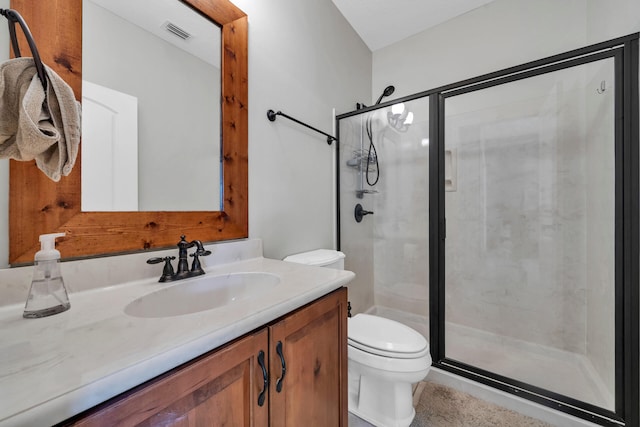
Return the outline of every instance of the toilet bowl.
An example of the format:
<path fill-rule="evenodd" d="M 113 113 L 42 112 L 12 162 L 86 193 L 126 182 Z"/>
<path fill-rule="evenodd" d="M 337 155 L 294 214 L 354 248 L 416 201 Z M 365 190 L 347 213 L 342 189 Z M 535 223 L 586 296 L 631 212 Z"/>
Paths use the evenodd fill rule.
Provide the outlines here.
<path fill-rule="evenodd" d="M 358 314 L 348 320 L 349 411 L 376 426 L 395 427 L 408 427 L 416 414 L 413 406 L 412 385 L 424 379 L 428 372 L 432 362 L 427 341 L 422 335 L 408 326 L 392 320 L 366 314 Z"/>
<path fill-rule="evenodd" d="M 377 316 L 366 314 L 358 314 L 348 319 L 348 408 L 351 413 L 378 427 L 408 427 L 416 414 L 413 405 L 412 386 L 426 377 L 432 362 L 428 342 L 420 333 L 401 323 Z M 341 252 L 321 249 L 316 251 L 302 253 L 286 257 L 284 261 L 342 269 L 344 265 L 344 256 Z"/>

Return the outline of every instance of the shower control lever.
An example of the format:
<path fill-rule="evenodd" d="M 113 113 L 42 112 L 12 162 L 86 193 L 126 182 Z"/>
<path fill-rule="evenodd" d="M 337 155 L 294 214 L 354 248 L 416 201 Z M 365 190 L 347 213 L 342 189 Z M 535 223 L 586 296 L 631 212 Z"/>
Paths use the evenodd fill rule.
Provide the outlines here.
<path fill-rule="evenodd" d="M 375 212 L 371 211 L 364 210 L 361 204 L 356 204 L 354 214 L 356 222 L 361 222 L 364 216 L 370 214 L 375 214 L 373 213 Z"/>

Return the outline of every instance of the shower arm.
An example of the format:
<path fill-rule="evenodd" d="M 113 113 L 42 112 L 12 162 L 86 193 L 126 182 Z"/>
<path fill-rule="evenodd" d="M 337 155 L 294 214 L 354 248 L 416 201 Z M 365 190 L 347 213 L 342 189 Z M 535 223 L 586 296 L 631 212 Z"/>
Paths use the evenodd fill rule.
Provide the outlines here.
<path fill-rule="evenodd" d="M 288 115 L 279 111 L 275 112 L 271 109 L 267 111 L 267 116 L 270 121 L 275 121 L 277 116 L 279 115 L 284 117 L 323 135 L 327 136 L 327 144 L 331 145 L 333 141 L 337 141 L 337 138 L 316 128 L 311 126 Z"/>

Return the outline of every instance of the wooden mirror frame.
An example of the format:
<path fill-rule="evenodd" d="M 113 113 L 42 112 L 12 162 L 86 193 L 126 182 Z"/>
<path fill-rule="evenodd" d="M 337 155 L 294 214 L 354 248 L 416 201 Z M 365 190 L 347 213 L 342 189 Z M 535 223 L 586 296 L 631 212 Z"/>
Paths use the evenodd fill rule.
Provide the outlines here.
<path fill-rule="evenodd" d="M 40 248 L 38 238 L 41 233 L 66 232 L 66 237 L 59 239 L 57 247 L 64 258 L 102 255 L 173 246 L 179 241 L 181 235 L 207 242 L 248 237 L 248 78 L 247 15 L 228 0 L 180 0 L 221 27 L 222 46 L 221 83 L 221 150 L 223 174 L 222 211 L 156 212 L 81 212 L 81 166 L 79 158 L 71 174 L 56 183 L 45 176 L 33 162 L 10 161 L 9 222 L 9 264 L 32 263 L 36 251 Z M 73 89 L 77 99 L 81 99 L 82 65 L 82 0 L 49 1 L 35 0 L 11 0 L 11 7 L 19 12 L 28 24 L 38 47 L 42 61 L 62 77 Z M 184 185 L 205 185 L 205 183 L 192 183 L 189 179 L 189 165 L 175 165 L 184 169 Z M 26 41 L 18 30 L 21 45 L 28 51 Z M 169 196 L 179 200 L 180 195 L 176 194 Z"/>

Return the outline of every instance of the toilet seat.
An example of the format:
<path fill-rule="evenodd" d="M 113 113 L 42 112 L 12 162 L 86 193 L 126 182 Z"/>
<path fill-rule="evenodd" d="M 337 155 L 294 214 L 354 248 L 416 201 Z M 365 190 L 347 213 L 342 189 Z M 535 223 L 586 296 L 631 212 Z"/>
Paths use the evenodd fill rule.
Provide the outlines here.
<path fill-rule="evenodd" d="M 429 353 L 429 344 L 421 334 L 409 327 L 393 320 L 366 314 L 358 314 L 348 320 L 348 344 L 365 352 L 386 357 L 404 359 L 413 359 L 420 358 Z"/>
<path fill-rule="evenodd" d="M 369 375 L 378 376 L 384 375 L 385 376 L 390 375 L 397 380 L 401 380 L 411 382 L 416 382 L 420 380 L 406 379 L 405 374 L 412 378 L 421 375 L 423 379 L 432 364 L 431 354 L 427 353 L 420 357 L 414 358 L 409 358 L 387 357 L 364 351 L 354 346 L 348 346 L 348 357 L 350 365 L 352 369 L 357 366 L 356 371 Z"/>

